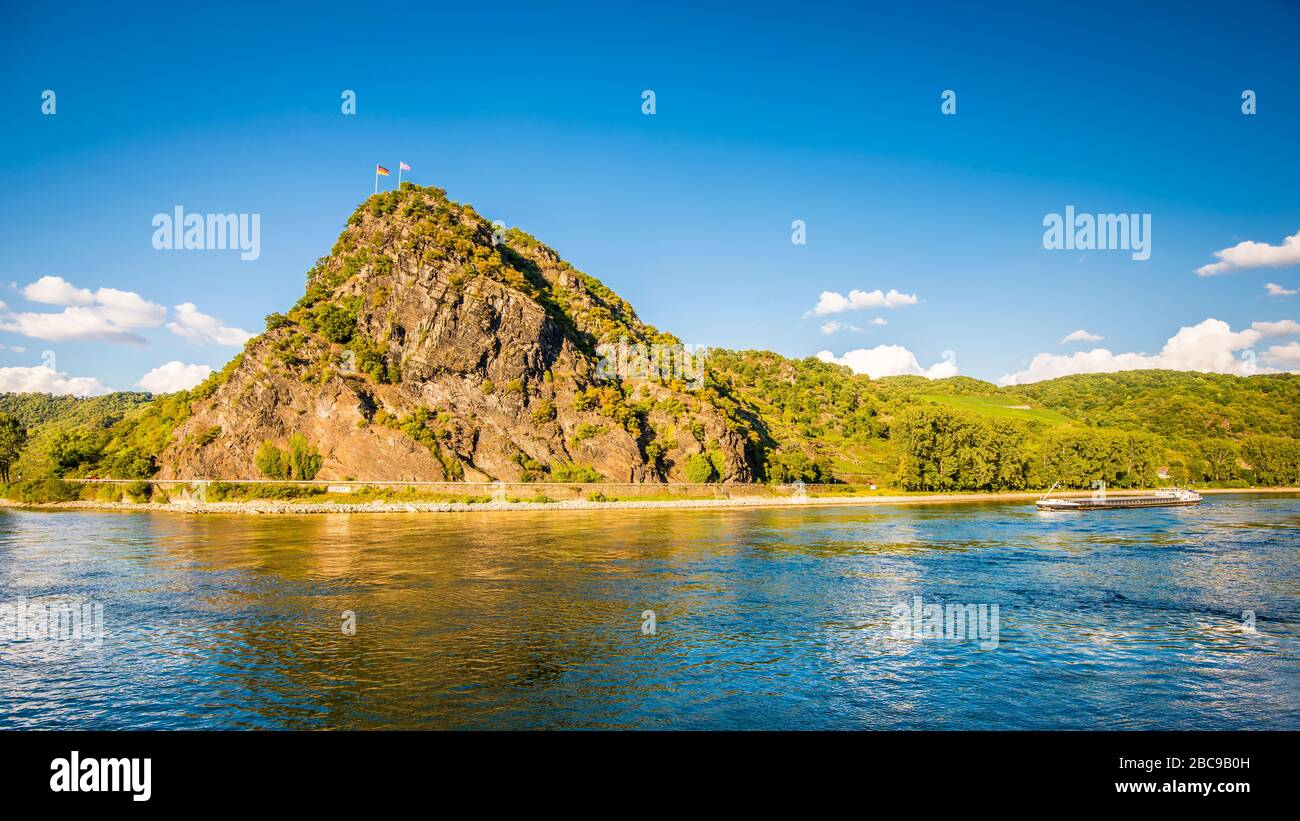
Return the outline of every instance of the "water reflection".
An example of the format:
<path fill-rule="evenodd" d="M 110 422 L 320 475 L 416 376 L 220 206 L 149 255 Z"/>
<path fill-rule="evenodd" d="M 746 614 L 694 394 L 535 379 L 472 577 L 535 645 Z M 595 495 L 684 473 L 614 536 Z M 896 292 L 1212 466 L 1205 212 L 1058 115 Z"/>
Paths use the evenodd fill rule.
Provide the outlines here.
<path fill-rule="evenodd" d="M 1042 515 L 1023 505 L 931 505 L 857 508 L 262 517 L 0 512 L 0 601 L 51 595 L 85 596 L 103 603 L 107 633 L 102 649 L 44 647 L 30 641 L 0 642 L 0 726 L 157 727 L 388 727 L 1157 728 L 1300 726 L 1300 538 L 1300 499 L 1214 496 L 1199 508 L 1107 512 L 1090 516 Z M 930 602 L 998 604 L 1001 615 L 998 649 L 981 650 L 975 642 L 900 639 L 891 635 L 891 607 L 919 596 Z M 641 612 L 656 611 L 657 635 L 641 634 Z M 356 635 L 341 631 L 343 611 L 356 612 Z M 1257 612 L 1257 633 L 1244 630 L 1241 613 Z"/>

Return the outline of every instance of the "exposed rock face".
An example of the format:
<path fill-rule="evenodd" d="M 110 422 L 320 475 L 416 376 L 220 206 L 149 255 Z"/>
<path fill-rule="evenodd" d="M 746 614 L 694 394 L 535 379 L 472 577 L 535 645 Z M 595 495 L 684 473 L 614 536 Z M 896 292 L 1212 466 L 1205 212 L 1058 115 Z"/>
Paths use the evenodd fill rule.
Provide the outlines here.
<path fill-rule="evenodd" d="M 641 322 L 627 303 L 525 233 L 498 231 L 470 208 L 450 202 L 440 189 L 407 186 L 371 198 L 355 213 L 331 253 L 309 272 L 307 293 L 286 317 L 269 317 L 268 331 L 250 342 L 176 432 L 161 457 L 161 478 L 261 478 L 253 456 L 265 440 L 284 447 L 292 434 L 301 432 L 324 457 L 318 478 L 373 480 L 566 480 L 574 466 L 593 468 L 608 482 L 682 480 L 689 456 L 707 453 L 723 480 L 746 481 L 753 477 L 744 437 L 704 391 L 692 391 L 681 379 L 610 380 L 596 350 L 601 343 L 678 344 L 676 339 Z"/>

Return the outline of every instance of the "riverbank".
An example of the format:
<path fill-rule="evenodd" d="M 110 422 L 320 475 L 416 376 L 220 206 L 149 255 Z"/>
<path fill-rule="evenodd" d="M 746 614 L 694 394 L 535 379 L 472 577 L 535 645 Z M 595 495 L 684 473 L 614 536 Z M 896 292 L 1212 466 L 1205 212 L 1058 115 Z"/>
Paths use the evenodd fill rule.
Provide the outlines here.
<path fill-rule="evenodd" d="M 0 507 L 26 510 L 67 511 L 74 510 L 195 514 L 247 514 L 251 515 L 284 514 L 425 513 L 506 511 L 668 509 L 702 509 L 768 507 L 809 507 L 971 503 L 988 502 L 1032 501 L 1043 496 L 1039 492 L 861 495 L 856 496 L 766 497 L 699 499 L 595 501 L 590 500 L 449 502 L 292 502 L 265 500 L 230 502 L 113 502 L 86 500 L 49 503 L 23 503 L 0 498 Z M 1256 493 L 1273 494 L 1300 493 L 1300 488 L 1201 489 L 1203 495 Z M 1087 491 L 1055 493 L 1057 498 L 1079 498 L 1091 495 Z M 1141 495 L 1151 491 L 1110 491 L 1111 496 Z"/>

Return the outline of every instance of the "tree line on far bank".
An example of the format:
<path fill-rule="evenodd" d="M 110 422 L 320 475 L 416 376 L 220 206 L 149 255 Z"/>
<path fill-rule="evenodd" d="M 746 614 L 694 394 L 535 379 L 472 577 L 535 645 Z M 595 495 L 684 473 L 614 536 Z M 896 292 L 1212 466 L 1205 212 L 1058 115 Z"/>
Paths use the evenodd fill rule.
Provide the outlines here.
<path fill-rule="evenodd" d="M 891 434 L 899 453 L 898 482 L 905 490 L 939 492 L 964 491 L 1007 491 L 1046 488 L 1057 482 L 1062 488 L 1089 488 L 1099 480 L 1114 488 L 1153 487 L 1165 481 L 1181 484 L 1208 482 L 1229 486 L 1291 486 L 1300 484 L 1300 441 L 1286 437 L 1253 434 L 1238 442 L 1226 439 L 1208 439 L 1198 445 L 1191 457 L 1169 451 L 1163 439 L 1149 432 L 1090 427 L 1045 427 L 1022 422 L 978 416 L 934 404 L 913 407 L 894 419 Z"/>

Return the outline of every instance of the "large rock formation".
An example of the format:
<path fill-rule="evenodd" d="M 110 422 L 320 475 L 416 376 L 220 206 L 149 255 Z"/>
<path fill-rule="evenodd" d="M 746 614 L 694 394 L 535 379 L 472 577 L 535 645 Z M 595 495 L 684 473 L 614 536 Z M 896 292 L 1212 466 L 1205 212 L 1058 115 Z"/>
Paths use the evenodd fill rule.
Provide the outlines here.
<path fill-rule="evenodd" d="M 692 454 L 706 454 L 724 480 L 745 481 L 754 477 L 742 426 L 727 418 L 709 390 L 693 390 L 682 378 L 609 378 L 597 348 L 604 344 L 675 346 L 678 340 L 641 322 L 627 302 L 523 232 L 499 230 L 468 207 L 449 201 L 442 190 L 404 184 L 401 189 L 372 197 L 353 214 L 333 250 L 309 271 L 306 294 L 288 314 L 268 317 L 268 331 L 247 344 L 243 353 L 196 395 L 201 396 L 160 457 L 160 478 L 260 478 L 254 455 L 267 440 L 285 448 L 291 435 L 301 433 L 324 458 L 317 478 L 372 480 L 564 480 L 586 466 L 609 481 L 685 480 L 685 467 Z"/>

